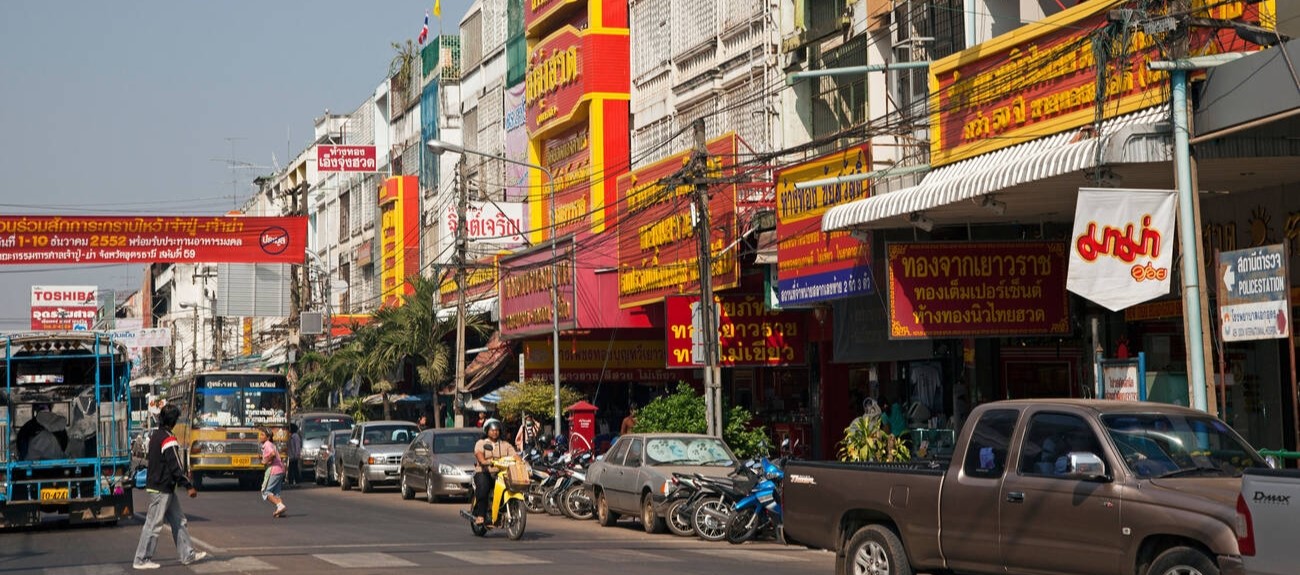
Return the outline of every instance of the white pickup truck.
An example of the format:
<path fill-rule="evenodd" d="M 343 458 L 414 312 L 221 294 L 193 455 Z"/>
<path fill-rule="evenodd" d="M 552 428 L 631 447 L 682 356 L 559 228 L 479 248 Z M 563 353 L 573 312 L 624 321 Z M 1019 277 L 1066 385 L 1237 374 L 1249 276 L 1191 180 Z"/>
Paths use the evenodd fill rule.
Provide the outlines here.
<path fill-rule="evenodd" d="M 1243 476 L 1241 491 L 1237 503 L 1238 524 L 1237 529 L 1238 543 L 1245 572 L 1251 575 L 1294 575 L 1300 562 L 1300 556 L 1295 549 L 1296 531 L 1300 524 L 1300 471 L 1276 469 L 1246 469 Z"/>

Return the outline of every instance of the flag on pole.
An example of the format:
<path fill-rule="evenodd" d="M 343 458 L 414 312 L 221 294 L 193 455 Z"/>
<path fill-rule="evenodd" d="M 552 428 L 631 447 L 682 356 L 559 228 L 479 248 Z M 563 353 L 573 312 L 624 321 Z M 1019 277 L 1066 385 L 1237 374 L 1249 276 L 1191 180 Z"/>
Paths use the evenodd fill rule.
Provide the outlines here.
<path fill-rule="evenodd" d="M 422 29 L 419 35 L 417 40 L 418 44 L 423 44 L 427 40 L 429 31 L 429 14 L 430 13 L 426 12 Z M 437 6 L 435 4 L 435 10 L 438 10 Z"/>
<path fill-rule="evenodd" d="M 436 0 L 433 9 L 433 14 L 441 19 L 441 0 Z"/>

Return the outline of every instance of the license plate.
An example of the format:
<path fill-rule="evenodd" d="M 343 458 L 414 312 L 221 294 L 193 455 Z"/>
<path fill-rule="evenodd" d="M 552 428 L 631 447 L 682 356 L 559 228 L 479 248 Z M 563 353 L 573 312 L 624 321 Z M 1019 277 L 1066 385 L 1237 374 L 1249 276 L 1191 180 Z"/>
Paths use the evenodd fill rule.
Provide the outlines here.
<path fill-rule="evenodd" d="M 65 487 L 63 488 L 51 488 L 41 489 L 40 496 L 42 502 L 51 501 L 66 501 L 69 497 L 69 489 Z"/>
<path fill-rule="evenodd" d="M 246 467 L 251 465 L 251 456 L 231 456 L 231 462 L 232 466 Z"/>

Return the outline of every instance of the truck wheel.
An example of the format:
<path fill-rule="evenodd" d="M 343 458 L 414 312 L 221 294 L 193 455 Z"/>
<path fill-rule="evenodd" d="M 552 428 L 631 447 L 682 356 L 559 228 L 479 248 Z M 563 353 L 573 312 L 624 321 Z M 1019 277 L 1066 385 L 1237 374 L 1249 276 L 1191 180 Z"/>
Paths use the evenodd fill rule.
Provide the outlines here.
<path fill-rule="evenodd" d="M 349 491 L 351 488 L 351 481 L 349 476 L 348 476 L 345 468 L 340 468 L 338 474 L 339 480 L 339 484 L 342 491 Z"/>
<path fill-rule="evenodd" d="M 852 537 L 841 555 L 837 556 L 836 575 L 914 575 L 902 543 L 891 529 L 880 525 L 869 525 L 858 530 Z"/>
<path fill-rule="evenodd" d="M 373 492 L 373 486 L 370 480 L 368 480 L 366 468 L 362 467 L 358 467 L 358 482 L 361 493 L 369 493 Z"/>
<path fill-rule="evenodd" d="M 1219 575 L 1220 571 L 1213 561 L 1201 551 L 1188 547 L 1173 547 L 1160 554 L 1146 571 L 1146 575 Z"/>

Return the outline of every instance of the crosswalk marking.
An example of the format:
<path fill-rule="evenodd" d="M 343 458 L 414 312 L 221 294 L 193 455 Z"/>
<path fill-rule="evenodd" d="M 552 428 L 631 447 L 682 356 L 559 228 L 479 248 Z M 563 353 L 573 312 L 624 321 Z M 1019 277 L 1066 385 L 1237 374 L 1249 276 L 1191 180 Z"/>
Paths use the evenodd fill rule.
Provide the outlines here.
<path fill-rule="evenodd" d="M 505 551 L 472 551 L 468 552 L 438 552 L 438 554 L 453 558 L 462 561 L 478 565 L 508 565 L 531 564 L 543 564 L 550 563 L 550 561 L 533 558 L 522 554 Z"/>
<path fill-rule="evenodd" d="M 758 551 L 742 547 L 738 548 L 710 549 L 693 549 L 688 552 L 703 554 L 713 557 L 721 557 L 739 560 L 770 562 L 805 561 L 809 558 L 800 552 L 778 552 Z"/>
<path fill-rule="evenodd" d="M 253 571 L 259 571 L 276 570 L 276 567 L 255 557 L 238 557 L 226 560 L 208 559 L 189 566 L 192 571 L 199 574 L 237 572 L 241 573 Z"/>
<path fill-rule="evenodd" d="M 664 555 L 631 549 L 609 549 L 605 550 L 580 550 L 580 552 L 598 561 L 608 561 L 615 564 L 624 564 L 644 562 L 676 562 L 680 559 Z"/>
<path fill-rule="evenodd" d="M 389 554 L 373 552 L 361 552 L 357 553 L 316 554 L 311 556 L 343 568 L 377 568 L 400 567 L 415 567 L 417 564 Z"/>
<path fill-rule="evenodd" d="M 102 565 L 94 565 L 76 566 L 53 568 L 47 568 L 42 571 L 43 575 L 121 575 L 126 572 L 125 568 L 119 565 L 104 564 Z"/>

